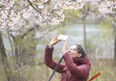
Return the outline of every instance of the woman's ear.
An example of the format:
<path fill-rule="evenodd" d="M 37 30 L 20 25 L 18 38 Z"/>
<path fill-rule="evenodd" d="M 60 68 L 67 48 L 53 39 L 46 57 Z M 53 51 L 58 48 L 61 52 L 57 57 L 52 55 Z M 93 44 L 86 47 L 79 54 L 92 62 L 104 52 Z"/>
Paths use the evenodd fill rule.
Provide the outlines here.
<path fill-rule="evenodd" d="M 80 53 L 78 53 L 78 57 L 82 57 L 82 54 Z"/>

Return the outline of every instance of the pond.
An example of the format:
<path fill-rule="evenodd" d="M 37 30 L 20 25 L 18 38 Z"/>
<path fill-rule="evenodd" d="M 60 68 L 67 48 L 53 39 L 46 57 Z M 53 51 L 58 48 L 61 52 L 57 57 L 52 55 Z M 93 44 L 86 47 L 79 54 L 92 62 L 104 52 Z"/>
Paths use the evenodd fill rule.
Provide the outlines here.
<path fill-rule="evenodd" d="M 92 50 L 93 52 L 94 50 L 94 56 L 97 58 L 113 58 L 114 54 L 114 39 L 112 34 L 112 30 L 103 31 L 99 26 L 100 25 L 94 24 L 87 24 L 86 27 L 86 38 L 87 44 L 91 47 L 87 48 Z M 83 35 L 84 37 L 83 30 L 83 25 L 81 24 L 72 24 L 74 25 L 70 25 L 63 27 L 65 28 L 60 29 L 62 33 L 61 34 L 69 35 L 68 36 L 67 43 L 68 43 L 67 45 L 68 49 L 71 45 L 76 44 L 81 44 L 84 48 L 84 40 Z M 58 34 L 59 31 L 57 29 L 55 32 L 54 30 L 52 34 L 47 34 L 45 39 L 41 42 L 45 42 L 42 44 L 38 43 L 37 48 L 37 57 L 41 57 L 40 58 L 44 56 L 44 49 L 46 44 L 48 44 L 53 37 Z M 55 46 L 54 54 L 55 53 L 57 53 L 53 56 L 56 56 L 61 57 L 62 55 L 62 47 L 64 43 L 63 41 L 61 42 Z M 10 43 L 7 38 L 8 38 L 7 35 L 4 35 L 3 38 L 7 54 L 11 54 L 11 50 Z"/>
<path fill-rule="evenodd" d="M 95 51 L 95 55 L 93 55 L 97 58 L 113 58 L 114 48 L 114 41 L 110 39 L 113 39 L 112 35 L 111 30 L 109 30 L 106 32 L 107 31 L 102 31 L 100 27 L 98 26 L 100 25 L 94 24 L 90 24 L 86 25 L 86 40 L 90 42 L 88 43 L 94 44 L 92 45 L 93 47 L 96 46 L 96 48 L 92 50 Z M 74 44 L 81 44 L 84 48 L 83 44 L 84 46 L 83 42 L 84 44 L 83 35 L 84 37 L 83 30 L 83 25 L 81 24 L 72 24 L 74 25 L 69 25 L 63 28 L 65 29 L 62 29 L 63 31 L 64 32 L 60 34 L 63 34 L 68 35 L 68 40 L 67 38 L 68 45 L 67 45 L 68 47 Z M 56 54 L 53 56 L 56 56 L 61 57 L 62 55 L 62 47 L 64 42 L 63 41 L 61 42 L 57 45 L 56 44 L 54 52 Z M 44 52 L 43 47 L 44 49 L 45 45 L 39 45 L 38 44 L 37 49 L 43 50 L 42 52 L 44 55 Z M 48 35 L 47 38 L 51 38 L 52 40 L 51 36 Z M 37 57 L 41 57 L 40 55 Z M 110 36 L 107 35 L 111 34 Z"/>

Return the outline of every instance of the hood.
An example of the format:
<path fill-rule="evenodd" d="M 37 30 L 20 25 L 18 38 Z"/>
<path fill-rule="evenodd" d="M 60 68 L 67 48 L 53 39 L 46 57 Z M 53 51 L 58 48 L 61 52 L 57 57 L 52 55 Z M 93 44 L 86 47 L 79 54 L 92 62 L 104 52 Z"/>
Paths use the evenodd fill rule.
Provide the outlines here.
<path fill-rule="evenodd" d="M 75 57 L 73 60 L 77 65 L 86 64 L 90 66 L 91 66 L 91 63 L 87 55 L 86 56 L 79 58 L 80 57 Z"/>

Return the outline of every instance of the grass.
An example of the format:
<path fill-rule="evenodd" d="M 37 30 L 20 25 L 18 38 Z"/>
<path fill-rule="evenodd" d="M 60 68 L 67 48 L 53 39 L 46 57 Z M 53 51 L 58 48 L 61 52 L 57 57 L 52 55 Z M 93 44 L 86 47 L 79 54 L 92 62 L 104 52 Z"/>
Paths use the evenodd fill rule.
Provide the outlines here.
<path fill-rule="evenodd" d="M 30 66 L 27 66 L 27 65 L 17 69 L 12 77 L 12 81 L 48 81 L 49 78 L 52 73 L 52 70 L 48 68 L 45 64 L 40 64 L 42 65 L 32 66 L 34 67 Z M 116 72 L 116 66 L 114 66 L 114 61 L 109 59 L 94 59 L 96 58 L 92 59 L 91 58 L 92 66 L 89 78 L 92 77 L 92 76 L 100 71 L 102 71 L 102 75 L 94 80 L 95 81 L 116 81 L 116 76 L 115 78 Z M 57 72 L 51 81 L 60 81 L 61 76 L 60 76 L 59 72 L 58 74 Z M 5 76 L 1 75 L 3 76 L 0 76 L 0 81 L 5 81 Z M 4 74 L 3 68 L 0 69 L 1 74 Z"/>
<path fill-rule="evenodd" d="M 93 59 L 92 63 L 92 67 L 91 71 L 90 76 L 91 77 L 95 74 L 100 71 L 102 72 L 102 75 L 94 80 L 95 81 L 115 81 L 116 79 L 115 74 L 116 76 L 116 66 L 114 66 L 114 61 L 110 59 Z"/>

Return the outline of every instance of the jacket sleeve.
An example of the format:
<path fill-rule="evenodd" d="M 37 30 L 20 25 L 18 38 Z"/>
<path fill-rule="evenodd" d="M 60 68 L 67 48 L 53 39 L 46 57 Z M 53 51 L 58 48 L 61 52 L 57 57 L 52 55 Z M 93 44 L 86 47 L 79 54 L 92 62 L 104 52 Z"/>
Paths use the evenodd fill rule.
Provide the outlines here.
<path fill-rule="evenodd" d="M 77 66 L 73 61 L 73 60 L 68 53 L 65 53 L 64 56 L 64 60 L 68 68 L 71 73 L 72 74 L 77 76 L 81 78 L 87 78 L 89 74 L 90 69 L 89 65 L 85 64 L 84 64 Z"/>
<path fill-rule="evenodd" d="M 48 44 L 45 49 L 45 54 L 44 58 L 45 64 L 49 67 L 54 70 L 56 66 L 58 63 L 54 62 L 52 58 L 52 56 L 54 48 L 49 48 Z M 58 66 L 57 72 L 62 73 L 63 69 L 65 65 L 61 64 Z"/>

